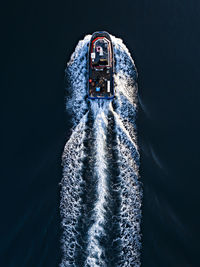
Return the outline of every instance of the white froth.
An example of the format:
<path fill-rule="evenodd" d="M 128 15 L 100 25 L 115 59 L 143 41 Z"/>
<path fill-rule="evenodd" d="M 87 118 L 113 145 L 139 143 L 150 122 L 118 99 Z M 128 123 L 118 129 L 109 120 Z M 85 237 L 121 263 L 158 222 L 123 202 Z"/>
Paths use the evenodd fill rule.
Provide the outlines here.
<path fill-rule="evenodd" d="M 93 218 L 94 222 L 88 231 L 88 245 L 87 247 L 88 255 L 86 259 L 85 266 L 90 267 L 106 266 L 104 259 L 103 261 L 104 255 L 104 251 L 102 247 L 99 242 L 99 239 L 105 234 L 104 230 L 105 218 L 105 207 L 107 203 L 108 188 L 107 183 L 108 178 L 106 172 L 107 167 L 105 150 L 106 148 L 106 137 L 107 121 L 106 117 L 107 117 L 109 103 L 104 103 L 99 108 L 99 103 L 91 100 L 91 108 L 94 115 L 94 121 L 95 143 L 94 142 L 95 150 L 95 165 L 94 174 L 98 180 L 96 182 L 97 186 L 96 193 L 97 199 L 94 206 L 93 214 Z"/>
<path fill-rule="evenodd" d="M 78 220 L 80 215 L 81 205 L 80 190 L 81 192 L 81 184 L 83 184 L 82 175 L 82 163 L 85 156 L 84 153 L 84 147 L 83 142 L 85 138 L 85 134 L 86 124 L 88 117 L 88 113 L 86 113 L 81 120 L 74 130 L 70 138 L 66 144 L 64 149 L 63 156 L 63 177 L 61 183 L 62 187 L 61 192 L 61 200 L 60 207 L 62 219 L 63 234 L 62 238 L 63 256 L 61 266 L 74 266 L 74 258 L 75 252 L 77 245 L 77 234 L 78 236 L 77 228 Z"/>
<path fill-rule="evenodd" d="M 119 181 L 117 191 L 121 201 L 118 217 L 118 221 L 120 229 L 120 233 L 117 239 L 121 240 L 120 257 L 117 267 L 125 267 L 140 266 L 141 235 L 140 233 L 142 192 L 139 177 L 139 155 L 137 143 L 136 115 L 137 111 L 137 86 L 136 82 L 137 74 L 133 60 L 128 50 L 121 39 L 111 36 L 114 48 L 115 64 L 114 84 L 115 88 L 115 99 L 113 101 L 86 100 L 87 88 L 87 57 L 88 45 L 91 36 L 87 35 L 83 40 L 79 42 L 67 66 L 66 72 L 70 79 L 69 95 L 67 101 L 67 110 L 72 112 L 72 119 L 74 123 L 74 130 L 70 138 L 65 147 L 63 155 L 63 174 L 61 196 L 61 211 L 63 231 L 62 243 L 63 245 L 63 257 L 61 266 L 80 266 L 75 263 L 76 252 L 77 246 L 80 251 L 81 249 L 80 245 L 77 240 L 77 225 L 79 216 L 85 216 L 80 214 L 81 206 L 81 193 L 83 181 L 82 177 L 83 161 L 85 157 L 84 148 L 84 140 L 87 138 L 86 133 L 86 125 L 88 118 L 88 112 L 92 112 L 94 123 L 92 128 L 94 132 L 94 166 L 93 175 L 95 179 L 95 197 L 91 220 L 91 224 L 87 231 L 87 243 L 83 252 L 85 256 L 84 267 L 107 267 L 104 248 L 100 241 L 101 237 L 105 236 L 106 208 L 109 202 L 109 196 L 107 156 L 107 143 L 108 114 L 112 112 L 115 122 L 115 129 L 113 129 L 113 136 L 116 135 L 117 146 L 114 148 L 118 156 Z"/>

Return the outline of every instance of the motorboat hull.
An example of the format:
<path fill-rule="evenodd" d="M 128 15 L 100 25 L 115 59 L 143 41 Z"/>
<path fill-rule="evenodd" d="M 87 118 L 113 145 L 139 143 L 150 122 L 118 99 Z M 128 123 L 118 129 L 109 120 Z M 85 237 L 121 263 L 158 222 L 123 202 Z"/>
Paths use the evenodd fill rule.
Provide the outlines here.
<path fill-rule="evenodd" d="M 107 32 L 104 31 L 100 32 L 96 32 L 92 35 L 89 46 L 88 55 L 88 99 L 114 99 L 114 81 L 113 77 L 114 69 L 114 65 L 113 46 L 110 35 Z"/>

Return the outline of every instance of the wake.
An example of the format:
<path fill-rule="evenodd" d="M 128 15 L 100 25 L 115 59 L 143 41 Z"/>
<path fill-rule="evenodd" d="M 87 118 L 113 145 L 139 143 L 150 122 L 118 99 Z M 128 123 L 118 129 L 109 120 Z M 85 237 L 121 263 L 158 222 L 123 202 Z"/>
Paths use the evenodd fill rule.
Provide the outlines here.
<path fill-rule="evenodd" d="M 141 237 L 140 233 L 142 192 L 139 177 L 139 162 L 140 158 L 137 145 L 136 113 L 137 109 L 137 86 L 136 82 L 137 74 L 135 66 L 129 52 L 121 40 L 112 36 L 116 66 L 114 78 L 115 85 L 115 100 L 86 100 L 87 84 L 87 55 L 88 45 L 91 36 L 89 35 L 79 42 L 66 68 L 66 75 L 68 83 L 67 89 L 67 109 L 70 113 L 74 124 L 71 136 L 67 142 L 63 154 L 63 177 L 61 183 L 61 197 L 60 208 L 63 229 L 62 240 L 63 257 L 60 266 L 80 266 L 89 267 L 140 266 Z"/>

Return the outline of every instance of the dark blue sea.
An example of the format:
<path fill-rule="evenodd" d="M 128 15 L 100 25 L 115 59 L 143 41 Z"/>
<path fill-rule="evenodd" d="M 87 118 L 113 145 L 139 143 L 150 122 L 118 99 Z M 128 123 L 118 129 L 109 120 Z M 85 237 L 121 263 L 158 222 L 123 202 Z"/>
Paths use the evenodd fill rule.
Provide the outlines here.
<path fill-rule="evenodd" d="M 199 206 L 200 200 L 199 183 L 200 89 L 199 63 L 200 59 L 200 3 L 196 1 L 149 0 L 113 2 L 75 1 L 44 2 L 23 0 L 19 2 L 8 2 L 2 4 L 0 20 L 1 24 L 1 59 L 0 64 L 1 106 L 1 175 L 0 200 L 1 206 L 0 231 L 0 267 L 29 267 L 80 266 L 96 266 L 91 260 L 94 256 L 90 249 L 98 239 L 97 255 L 100 249 L 105 250 L 104 258 L 97 266 L 114 267 L 128 266 L 161 267 L 199 267 L 199 252 L 200 226 Z M 67 65 L 80 40 L 98 30 L 105 30 L 117 38 L 122 39 L 131 56 L 130 62 L 125 60 L 132 69 L 131 74 L 134 81 L 127 94 L 128 102 L 121 100 L 121 110 L 116 99 L 111 106 L 81 102 L 74 108 L 80 92 L 71 86 L 74 91 L 69 93 L 69 81 L 66 77 Z M 71 244 L 75 241 L 69 238 L 70 230 L 67 223 L 75 208 L 69 205 L 72 195 L 77 202 L 76 194 L 80 189 L 75 182 L 79 182 L 83 178 L 80 208 L 81 218 L 78 222 L 80 227 L 75 242 L 85 248 L 83 253 L 79 246 L 76 250 L 75 264 L 71 259 L 72 254 L 66 254 L 69 246 L 63 247 L 63 239 Z M 119 196 L 123 189 L 129 216 L 122 227 L 124 236 L 128 236 L 127 251 L 123 246 L 124 239 L 120 239 L 116 246 L 112 241 L 117 237 L 120 230 L 111 218 L 120 218 L 118 207 Z M 98 159 L 105 164 L 105 177 L 111 177 L 103 196 L 104 204 L 94 191 L 99 188 L 95 181 L 102 166 L 97 165 Z M 80 147 L 84 145 L 84 165 L 81 171 L 76 163 L 70 170 L 69 160 L 73 161 L 72 150 L 79 159 L 80 149 L 69 145 L 74 132 L 79 143 L 72 143 Z M 132 167 L 135 174 L 133 187 L 135 191 L 127 193 L 123 187 L 116 188 L 121 183 L 114 177 L 128 177 Z M 105 222 L 94 219 L 103 215 L 97 210 L 95 218 L 90 208 L 95 210 L 94 200 L 105 208 L 106 222 L 110 222 L 111 228 L 107 225 L 104 232 L 101 227 Z M 119 156 L 118 151 L 124 159 L 130 160 L 130 167 L 120 173 Z M 72 73 L 74 83 L 82 77 L 79 72 Z M 133 125 L 127 130 L 122 127 L 121 120 L 126 117 L 126 125 Z M 125 142 L 127 153 L 117 144 L 117 140 Z M 102 234 L 101 240 L 92 235 L 94 229 Z M 138 166 L 131 163 L 131 158 L 126 155 L 130 152 Z M 105 136 L 106 143 L 101 145 L 99 137 Z M 65 183 L 68 176 L 75 177 L 69 184 Z M 127 262 L 120 257 L 122 250 L 126 256 Z M 82 60 L 76 71 L 84 68 Z M 131 244 L 133 236 L 138 246 Z M 127 232 L 136 222 L 138 226 Z M 120 54 L 119 62 L 123 62 L 123 55 Z M 122 108 L 130 107 L 127 114 Z M 136 200 L 133 193 L 142 197 Z M 131 208 L 137 211 L 131 216 Z M 97 127 L 103 135 L 98 135 Z M 134 76 L 137 69 L 138 79 Z M 73 101 L 69 102 L 70 95 Z"/>

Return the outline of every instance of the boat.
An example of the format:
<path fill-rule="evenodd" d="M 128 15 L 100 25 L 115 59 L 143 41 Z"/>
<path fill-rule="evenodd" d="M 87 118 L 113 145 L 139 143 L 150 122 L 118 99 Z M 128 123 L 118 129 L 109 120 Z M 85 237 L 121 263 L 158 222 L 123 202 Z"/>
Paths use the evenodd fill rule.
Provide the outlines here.
<path fill-rule="evenodd" d="M 114 81 L 113 77 L 114 69 L 114 65 L 113 46 L 110 35 L 104 31 L 100 31 L 93 33 L 89 44 L 88 57 L 88 99 L 114 99 Z"/>

